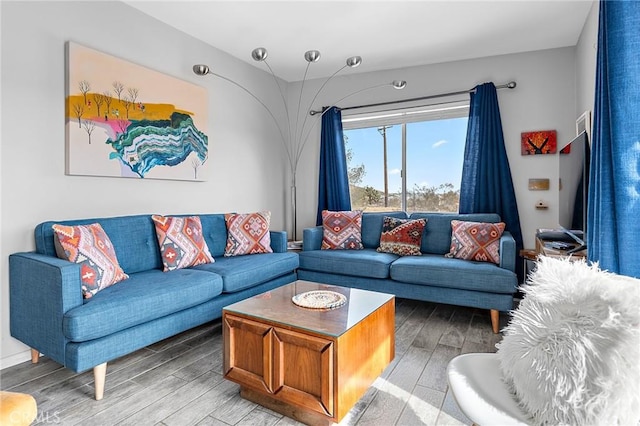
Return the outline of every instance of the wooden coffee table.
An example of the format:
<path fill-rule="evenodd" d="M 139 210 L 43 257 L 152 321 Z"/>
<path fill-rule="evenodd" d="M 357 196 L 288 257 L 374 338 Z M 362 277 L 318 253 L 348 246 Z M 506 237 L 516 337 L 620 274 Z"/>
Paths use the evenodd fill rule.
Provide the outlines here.
<path fill-rule="evenodd" d="M 241 385 L 241 396 L 280 413 L 308 424 L 328 424 L 340 421 L 393 359 L 395 355 L 395 340 L 394 329 L 395 301 L 393 295 L 357 289 L 346 288 L 304 281 L 296 282 L 228 306 L 223 311 L 224 365 L 224 377 Z M 312 290 L 330 290 L 347 296 L 347 303 L 339 308 L 328 310 L 301 308 L 292 302 L 292 296 Z"/>

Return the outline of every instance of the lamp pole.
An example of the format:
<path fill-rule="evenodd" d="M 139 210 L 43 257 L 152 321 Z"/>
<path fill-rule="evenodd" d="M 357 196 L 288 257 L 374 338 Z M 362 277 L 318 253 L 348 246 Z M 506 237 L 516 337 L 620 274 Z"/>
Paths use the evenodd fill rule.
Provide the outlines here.
<path fill-rule="evenodd" d="M 384 185 L 384 203 L 385 207 L 388 207 L 388 183 L 387 160 L 387 145 L 386 130 L 394 126 L 390 125 L 386 125 L 384 126 L 378 127 L 378 131 L 379 131 L 383 138 L 383 163 Z"/>

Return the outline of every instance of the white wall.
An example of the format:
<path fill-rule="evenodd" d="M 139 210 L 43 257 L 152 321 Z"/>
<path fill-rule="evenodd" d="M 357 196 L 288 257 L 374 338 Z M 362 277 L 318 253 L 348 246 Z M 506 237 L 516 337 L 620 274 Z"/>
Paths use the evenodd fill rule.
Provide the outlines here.
<path fill-rule="evenodd" d="M 489 81 L 500 84 L 515 80 L 518 86 L 512 90 L 504 89 L 498 91 L 498 96 L 506 148 L 515 187 L 525 247 L 534 248 L 535 229 L 543 227 L 556 227 L 558 223 L 558 160 L 556 155 L 521 156 L 520 147 L 521 132 L 537 130 L 556 130 L 559 143 L 570 140 L 575 132 L 575 47 L 563 48 L 401 69 L 343 76 L 329 83 L 313 107 L 328 105 L 353 91 L 398 79 L 407 80 L 407 87 L 401 91 L 383 88 L 367 91 L 358 96 L 349 98 L 338 106 L 349 106 L 389 100 L 404 99 L 469 89 L 478 84 Z M 319 144 L 317 134 L 306 149 L 301 168 L 305 173 L 299 177 L 299 228 L 315 225 Z M 528 178 L 550 178 L 550 191 L 528 191 Z M 539 199 L 550 205 L 547 210 L 538 210 L 534 206 Z M 304 92 L 313 86 L 318 87 L 319 82 L 313 81 Z M 362 68 L 366 68 L 366 58 L 363 58 Z M 444 98 L 434 102 L 444 102 Z"/>
<path fill-rule="evenodd" d="M 598 26 L 599 4 L 597 0 L 593 4 L 582 31 L 576 49 L 576 118 L 586 111 L 591 111 L 592 122 L 593 124 L 593 115 L 595 95 L 595 82 L 596 70 L 597 48 Z"/>
<path fill-rule="evenodd" d="M 163 214 L 271 210 L 273 214 L 272 229 L 284 229 L 286 175 L 279 135 L 273 123 L 261 106 L 239 89 L 215 77 L 198 77 L 190 71 L 194 63 L 207 63 L 218 72 L 240 82 L 269 103 L 280 102 L 271 76 L 162 23 L 120 2 L 2 2 L 2 9 L 2 92 L 0 249 L 1 309 L 1 368 L 28 359 L 27 348 L 9 335 L 8 258 L 10 253 L 34 249 L 33 228 L 41 221 L 134 214 L 157 213 Z M 71 176 L 65 176 L 65 107 L 65 42 L 70 40 L 207 88 L 209 96 L 208 130 L 211 167 L 210 179 L 206 182 L 195 182 Z"/>

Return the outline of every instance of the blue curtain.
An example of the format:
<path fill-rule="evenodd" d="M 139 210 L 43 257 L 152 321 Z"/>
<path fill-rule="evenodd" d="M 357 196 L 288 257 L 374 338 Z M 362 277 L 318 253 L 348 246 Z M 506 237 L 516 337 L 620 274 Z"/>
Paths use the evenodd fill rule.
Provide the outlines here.
<path fill-rule="evenodd" d="M 462 174 L 459 209 L 460 213 L 495 213 L 499 214 L 506 226 L 506 230 L 512 234 L 516 242 L 516 254 L 523 248 L 523 242 L 518 210 L 509 164 L 505 148 L 501 121 L 496 89 L 494 83 L 485 83 L 476 87 L 471 94 L 470 108 Z M 523 277 L 522 262 L 516 262 L 519 277 Z"/>
<path fill-rule="evenodd" d="M 317 225 L 322 224 L 321 210 L 346 211 L 351 209 L 347 167 L 342 124 L 341 111 L 335 107 L 331 107 L 322 115 L 319 175 L 318 208 L 317 215 Z"/>
<path fill-rule="evenodd" d="M 599 262 L 601 268 L 614 272 L 640 278 L 640 69 L 640 3 L 635 1 L 601 1 L 600 6 L 593 135 L 588 205 L 587 230 L 588 260 Z"/>

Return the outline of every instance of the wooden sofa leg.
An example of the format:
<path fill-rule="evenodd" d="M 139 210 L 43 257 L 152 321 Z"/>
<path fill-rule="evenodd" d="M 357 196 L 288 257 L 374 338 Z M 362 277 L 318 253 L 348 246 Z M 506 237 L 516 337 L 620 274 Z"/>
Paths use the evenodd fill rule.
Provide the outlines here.
<path fill-rule="evenodd" d="M 107 367 L 107 362 L 102 364 L 98 365 L 93 368 L 95 389 L 95 399 L 100 400 L 103 398 L 106 373 Z"/>
<path fill-rule="evenodd" d="M 498 334 L 499 332 L 499 311 L 497 310 L 490 310 L 491 321 L 492 325 L 493 333 Z"/>
<path fill-rule="evenodd" d="M 31 362 L 34 364 L 38 363 L 40 355 L 40 353 L 39 351 L 35 349 L 31 349 Z"/>

